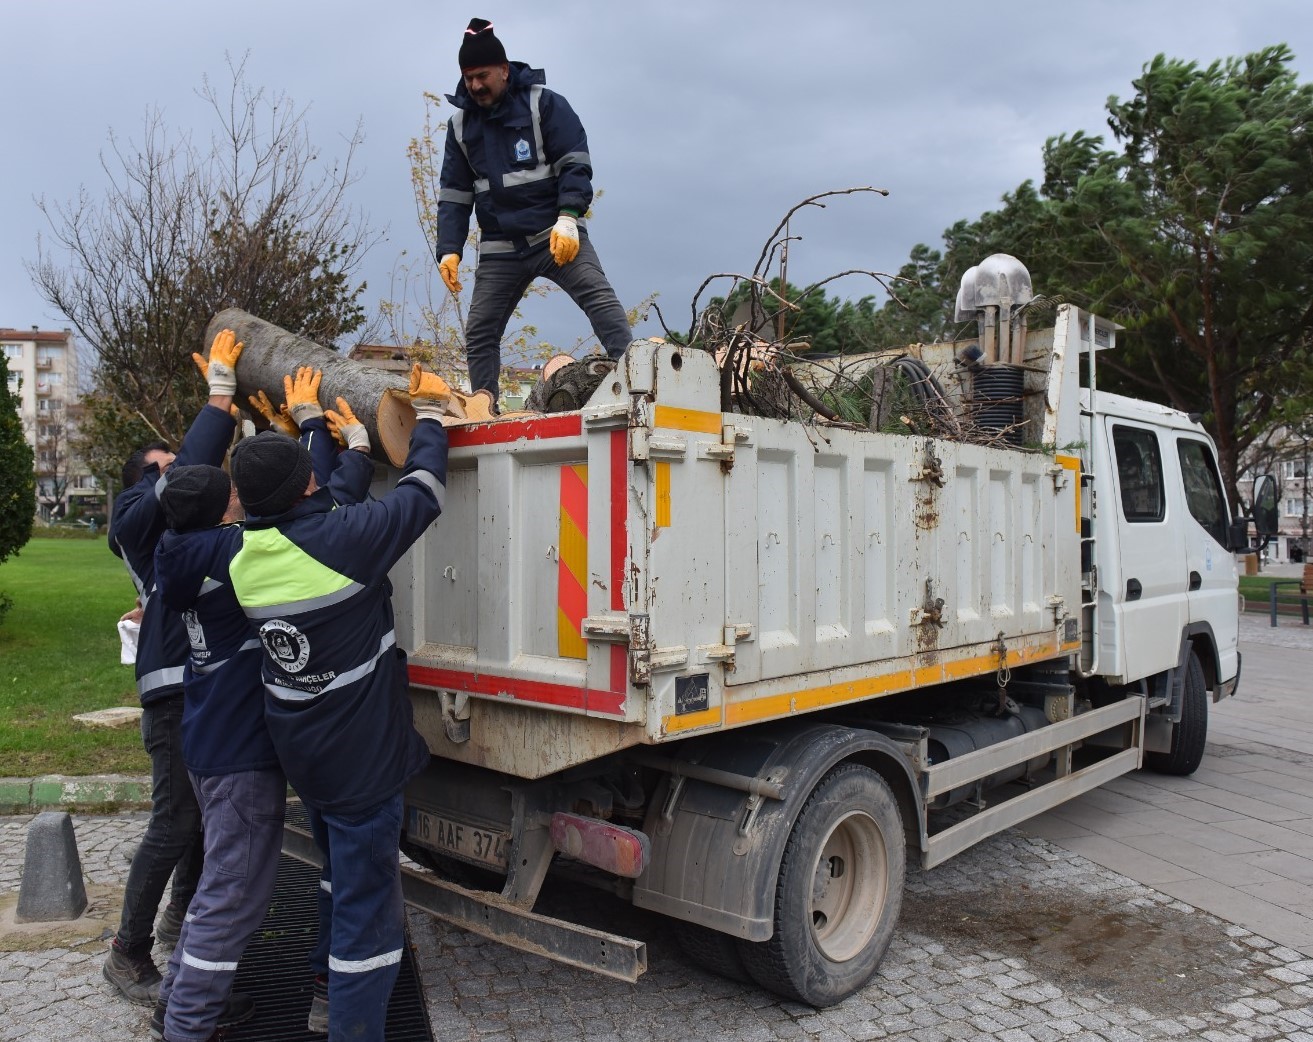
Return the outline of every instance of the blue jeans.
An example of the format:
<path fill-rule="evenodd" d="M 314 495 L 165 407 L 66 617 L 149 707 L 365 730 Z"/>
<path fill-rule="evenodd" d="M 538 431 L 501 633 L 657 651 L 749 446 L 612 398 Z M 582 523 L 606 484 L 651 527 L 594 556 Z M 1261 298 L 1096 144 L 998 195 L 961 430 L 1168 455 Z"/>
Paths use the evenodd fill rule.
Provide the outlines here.
<path fill-rule="evenodd" d="M 328 933 L 329 1042 L 382 1042 L 388 1002 L 397 977 L 404 944 L 404 915 L 398 850 L 402 831 L 403 795 L 399 793 L 362 814 L 345 816 L 326 813 L 307 807 L 312 833 L 326 860 L 321 893 L 331 901 L 331 918 L 327 925 L 321 915 L 320 934 Z"/>
<path fill-rule="evenodd" d="M 561 287 L 584 312 L 609 358 L 620 358 L 631 343 L 632 335 L 627 316 L 605 274 L 585 231 L 580 233 L 580 249 L 574 261 L 562 266 L 552 258 L 547 241 L 520 252 L 480 256 L 466 328 L 466 351 L 472 391 L 489 390 L 495 402 L 500 395 L 501 341 L 509 321 L 533 279 L 543 277 Z"/>
<path fill-rule="evenodd" d="M 203 1042 L 212 1036 L 227 1001 L 241 955 L 263 919 L 273 893 L 281 851 L 287 783 L 280 769 L 191 778 L 201 806 L 205 838 L 205 865 L 161 987 L 160 1001 L 166 1005 L 165 1036 L 179 1042 Z"/>
<path fill-rule="evenodd" d="M 170 905 L 180 911 L 186 909 L 194 895 L 203 864 L 203 840 L 200 809 L 182 758 L 181 735 L 183 696 L 181 692 L 144 705 L 140 731 L 152 764 L 152 807 L 147 829 L 131 863 L 124 891 L 122 916 L 115 941 L 120 948 L 135 955 L 149 950 L 156 915 L 171 873 L 174 879 Z"/>

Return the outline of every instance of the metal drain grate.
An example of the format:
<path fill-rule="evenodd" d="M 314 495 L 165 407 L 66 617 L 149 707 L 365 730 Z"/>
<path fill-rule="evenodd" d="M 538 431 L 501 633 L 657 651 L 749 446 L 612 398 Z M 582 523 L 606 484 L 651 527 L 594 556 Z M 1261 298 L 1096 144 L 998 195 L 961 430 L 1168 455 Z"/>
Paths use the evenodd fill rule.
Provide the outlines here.
<path fill-rule="evenodd" d="M 307 962 L 317 930 L 316 898 L 319 870 L 284 854 L 280 860 L 274 895 L 259 932 L 254 935 L 239 964 L 233 991 L 247 993 L 257 1002 L 253 1019 L 225 1030 L 225 1042 L 323 1042 L 326 1036 L 308 1033 L 306 1024 L 314 987 Z M 397 980 L 389 1004 L 385 1029 L 388 1042 L 434 1042 L 407 938 Z"/>

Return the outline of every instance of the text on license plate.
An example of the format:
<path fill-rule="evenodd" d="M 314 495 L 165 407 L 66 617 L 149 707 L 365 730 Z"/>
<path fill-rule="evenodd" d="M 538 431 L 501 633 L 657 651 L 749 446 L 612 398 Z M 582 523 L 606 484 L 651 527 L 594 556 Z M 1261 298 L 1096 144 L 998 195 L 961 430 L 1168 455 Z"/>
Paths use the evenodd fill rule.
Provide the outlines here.
<path fill-rule="evenodd" d="M 463 858 L 503 869 L 507 868 L 510 840 L 507 833 L 477 827 L 468 823 L 452 820 L 410 807 L 408 833 L 411 839 L 424 846 L 440 852 L 448 852 Z"/>

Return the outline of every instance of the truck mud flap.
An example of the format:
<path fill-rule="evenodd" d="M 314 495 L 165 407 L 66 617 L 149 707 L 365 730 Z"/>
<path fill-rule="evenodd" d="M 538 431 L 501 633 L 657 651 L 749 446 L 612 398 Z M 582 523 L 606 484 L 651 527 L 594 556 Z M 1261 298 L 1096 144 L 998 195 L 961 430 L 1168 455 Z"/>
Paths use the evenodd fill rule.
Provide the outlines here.
<path fill-rule="evenodd" d="M 403 897 L 407 904 L 475 934 L 548 959 L 633 983 L 647 970 L 646 944 L 637 940 L 584 927 L 521 909 L 500 901 L 498 895 L 483 894 L 402 866 Z M 284 829 L 283 852 L 316 867 L 322 865 L 322 857 L 308 830 L 289 822 Z"/>

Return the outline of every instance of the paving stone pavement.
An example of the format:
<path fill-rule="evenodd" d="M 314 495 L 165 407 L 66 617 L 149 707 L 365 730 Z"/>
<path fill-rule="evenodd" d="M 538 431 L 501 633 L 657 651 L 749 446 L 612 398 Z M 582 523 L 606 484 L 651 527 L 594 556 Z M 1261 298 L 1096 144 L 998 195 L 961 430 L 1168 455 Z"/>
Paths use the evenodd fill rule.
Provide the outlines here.
<path fill-rule="evenodd" d="M 435 1039 L 498 1042 L 698 1040 L 838 1040 L 907 1039 L 924 1042 L 970 1039 L 1041 1042 L 1194 1038 L 1225 1042 L 1267 1039 L 1313 1042 L 1313 960 L 1034 837 L 1008 832 L 929 872 L 912 871 L 906 889 L 902 927 L 872 984 L 834 1008 L 818 1011 L 707 973 L 684 961 L 665 922 L 614 900 L 564 886 L 545 896 L 549 907 L 649 942 L 649 971 L 636 986 L 615 982 L 504 948 L 412 911 L 408 918 Z M 107 939 L 75 947 L 6 952 L 0 958 L 0 1040 L 96 1042 L 147 1037 L 148 1011 L 115 998 L 100 972 Z M 145 814 L 114 817 L 75 816 L 74 823 L 88 883 L 122 884 Z M 0 892 L 14 894 L 20 882 L 28 816 L 0 818 Z"/>
<path fill-rule="evenodd" d="M 1303 892 L 1258 875 L 1241 875 L 1207 912 L 1175 871 L 1158 880 L 1139 859 L 1124 864 L 1142 883 L 1079 852 L 1082 842 L 1106 862 L 1143 852 L 1119 841 L 1143 835 L 1132 800 L 1162 802 L 1164 792 L 1199 803 L 1245 788 L 1244 779 L 1268 772 L 1267 785 L 1298 805 L 1269 813 L 1265 800 L 1236 803 L 1222 815 L 1203 815 L 1197 824 L 1222 821 L 1211 841 L 1252 834 L 1255 843 L 1226 856 L 1264 858 L 1273 876 L 1298 879 L 1312 826 L 1298 801 L 1313 793 L 1313 710 L 1304 706 L 1310 658 L 1289 653 L 1313 651 L 1313 629 L 1246 618 L 1241 631 L 1246 660 L 1240 696 L 1219 710 L 1203 768 L 1195 780 L 1133 774 L 1063 807 L 1052 840 L 1032 831 L 1009 830 L 929 872 L 910 869 L 900 928 L 876 977 L 861 992 L 831 1009 L 817 1011 L 705 972 L 684 960 L 666 921 L 596 893 L 562 886 L 544 894 L 545 911 L 647 941 L 649 969 L 636 985 L 612 981 L 505 948 L 413 911 L 408 922 L 436 1040 L 641 1042 L 901 1039 L 919 1042 L 976 1039 L 998 1042 L 1127 1042 L 1142 1039 L 1313 1042 L 1313 956 L 1271 940 L 1233 891 L 1297 907 Z M 0 1042 L 95 1042 L 146 1037 L 149 1011 L 117 999 L 100 974 L 109 934 L 83 944 L 20 950 L 0 932 Z M 73 816 L 89 892 L 118 891 L 147 820 L 141 812 L 111 816 Z M 0 818 L 0 908 L 14 904 L 20 883 L 29 815 Z M 1185 874 L 1212 872 L 1216 859 Z"/>

